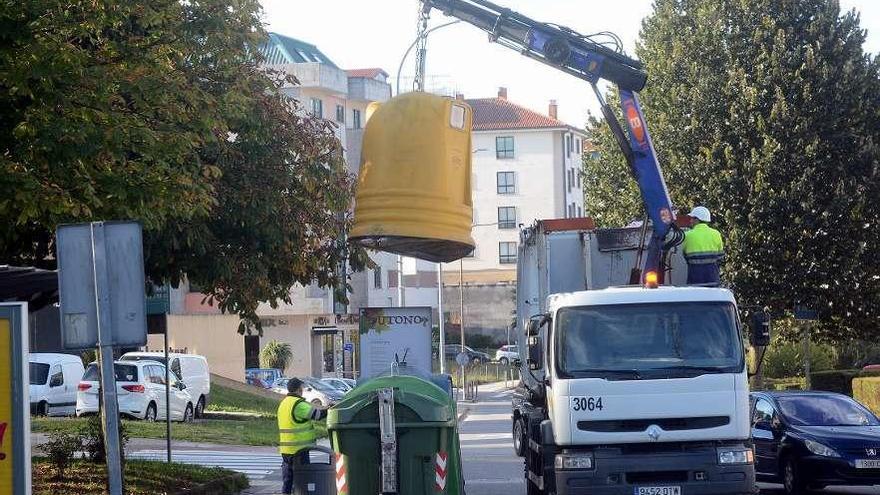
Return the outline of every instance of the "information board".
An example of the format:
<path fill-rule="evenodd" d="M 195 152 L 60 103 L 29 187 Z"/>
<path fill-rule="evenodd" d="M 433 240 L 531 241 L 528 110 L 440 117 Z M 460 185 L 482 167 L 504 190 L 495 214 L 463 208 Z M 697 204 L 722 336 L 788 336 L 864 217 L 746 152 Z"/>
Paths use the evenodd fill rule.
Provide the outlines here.
<path fill-rule="evenodd" d="M 0 494 L 31 494 L 30 432 L 28 391 L 27 340 L 27 303 L 0 303 Z"/>
<path fill-rule="evenodd" d="M 428 374 L 432 373 L 431 346 L 432 312 L 430 307 L 391 307 L 387 308 L 363 308 L 360 313 L 359 330 L 359 364 L 362 378 L 374 377 L 390 370 L 394 362 L 406 362 L 407 366 Z"/>

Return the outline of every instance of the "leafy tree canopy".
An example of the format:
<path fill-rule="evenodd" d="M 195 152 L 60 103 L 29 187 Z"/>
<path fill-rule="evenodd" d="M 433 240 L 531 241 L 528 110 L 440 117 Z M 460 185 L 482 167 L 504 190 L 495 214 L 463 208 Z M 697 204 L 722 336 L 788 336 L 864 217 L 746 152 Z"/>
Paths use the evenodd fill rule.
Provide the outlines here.
<path fill-rule="evenodd" d="M 344 287 L 337 268 L 347 258 L 358 269 L 366 259 L 363 251 L 346 252 L 347 247 L 337 241 L 350 225 L 348 215 L 354 181 L 344 168 L 341 146 L 330 123 L 309 116 L 278 91 L 285 79 L 259 68 L 258 47 L 265 39 L 258 0 L 180 2 L 173 0 L 122 1 L 118 0 L 29 0 L 0 6 L 0 263 L 54 267 L 53 232 L 59 223 L 131 219 L 144 223 L 147 273 L 153 283 L 176 282 L 185 274 L 226 311 L 237 313 L 258 325 L 255 311 L 260 301 L 287 300 L 290 285 L 311 282 Z"/>
<path fill-rule="evenodd" d="M 691 206 L 706 205 L 725 236 L 728 257 L 722 276 L 736 290 L 741 303 L 769 305 L 780 315 L 799 303 L 819 310 L 821 322 L 814 335 L 827 341 L 856 337 L 876 338 L 880 316 L 880 180 L 878 138 L 880 86 L 877 61 L 863 52 L 865 36 L 855 12 L 841 13 L 835 0 L 656 0 L 652 15 L 645 19 L 637 52 L 647 69 L 649 81 L 642 98 L 648 123 L 674 202 L 684 214 Z M 588 124 L 601 157 L 585 161 L 587 211 L 605 226 L 619 225 L 644 215 L 637 192 L 605 123 L 594 119 Z"/>

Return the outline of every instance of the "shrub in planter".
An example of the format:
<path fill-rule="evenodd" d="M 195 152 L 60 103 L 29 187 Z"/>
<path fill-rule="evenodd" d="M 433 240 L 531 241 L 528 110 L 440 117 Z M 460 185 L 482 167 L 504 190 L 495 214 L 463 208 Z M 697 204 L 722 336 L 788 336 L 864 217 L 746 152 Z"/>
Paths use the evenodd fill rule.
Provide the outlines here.
<path fill-rule="evenodd" d="M 62 431 L 57 431 L 49 434 L 47 442 L 39 446 L 38 449 L 46 454 L 48 459 L 54 468 L 56 477 L 60 481 L 64 481 L 64 475 L 67 468 L 73 460 L 74 455 L 81 447 L 81 439 L 80 435 Z"/>

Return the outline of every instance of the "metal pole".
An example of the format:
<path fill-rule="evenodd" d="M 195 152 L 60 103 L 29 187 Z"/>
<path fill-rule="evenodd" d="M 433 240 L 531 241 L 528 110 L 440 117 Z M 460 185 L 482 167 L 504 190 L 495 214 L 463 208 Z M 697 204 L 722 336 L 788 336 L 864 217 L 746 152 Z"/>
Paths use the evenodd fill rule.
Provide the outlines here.
<path fill-rule="evenodd" d="M 398 307 L 404 307 L 405 303 L 405 295 L 403 271 L 403 257 L 399 254 L 397 258 L 397 262 L 398 298 Z"/>
<path fill-rule="evenodd" d="M 167 320 L 166 322 L 164 332 L 164 349 L 165 371 L 165 396 L 166 402 L 165 406 L 166 418 L 166 440 L 167 462 L 170 463 L 172 459 L 171 448 L 171 435 L 170 412 L 170 368 L 168 340 L 168 331 Z"/>
<path fill-rule="evenodd" d="M 459 278 L 460 312 L 460 336 L 461 352 L 465 353 L 464 313 L 463 286 L 463 263 L 462 259 L 459 259 Z M 466 372 L 465 370 L 466 366 L 461 366 L 461 376 L 462 390 L 466 392 Z M 463 392 L 463 400 L 466 396 Z"/>
<path fill-rule="evenodd" d="M 438 355 L 440 363 L 440 373 L 445 374 L 445 329 L 443 307 L 443 276 L 442 263 L 438 263 L 438 306 L 439 328 L 439 344 Z"/>
<path fill-rule="evenodd" d="M 116 389 L 115 371 L 110 322 L 110 313 L 111 295 L 109 291 L 109 279 L 104 227 L 103 222 L 92 222 L 91 227 L 92 254 L 94 265 L 95 294 L 98 316 L 98 334 L 101 371 L 101 380 L 103 404 L 103 423 L 108 481 L 108 491 L 110 495 L 123 495 L 123 478 L 119 437 L 119 416 Z"/>
<path fill-rule="evenodd" d="M 810 371 L 811 365 L 810 336 L 809 323 L 805 322 L 803 330 L 804 358 L 805 384 L 805 389 L 810 391 L 811 387 Z"/>

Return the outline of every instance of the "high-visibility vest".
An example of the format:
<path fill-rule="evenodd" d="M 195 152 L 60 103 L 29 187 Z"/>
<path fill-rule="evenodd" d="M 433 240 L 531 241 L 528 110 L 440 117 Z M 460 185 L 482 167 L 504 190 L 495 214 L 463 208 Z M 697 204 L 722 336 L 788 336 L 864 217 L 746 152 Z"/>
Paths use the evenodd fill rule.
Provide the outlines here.
<path fill-rule="evenodd" d="M 304 448 L 315 445 L 317 434 L 311 419 L 312 411 L 312 406 L 301 397 L 287 396 L 280 403 L 277 414 L 279 434 L 279 453 L 284 454 L 295 454 Z"/>
<path fill-rule="evenodd" d="M 702 223 L 698 223 L 690 230 L 685 233 L 685 238 L 683 244 L 683 252 L 688 264 L 708 264 L 717 263 L 724 257 L 723 242 L 720 232 L 706 224 Z"/>

